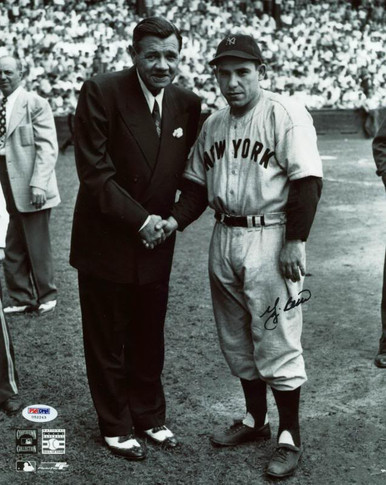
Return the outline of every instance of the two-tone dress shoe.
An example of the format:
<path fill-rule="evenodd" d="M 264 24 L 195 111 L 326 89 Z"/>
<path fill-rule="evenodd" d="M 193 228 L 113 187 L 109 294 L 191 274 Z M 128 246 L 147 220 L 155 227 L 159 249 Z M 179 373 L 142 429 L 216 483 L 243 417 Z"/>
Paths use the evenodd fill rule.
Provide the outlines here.
<path fill-rule="evenodd" d="M 104 437 L 104 440 L 107 446 L 114 454 L 125 457 L 127 460 L 131 460 L 135 461 L 142 460 L 146 457 L 146 453 L 143 447 L 136 439 L 132 434 L 124 436 L 112 437 Z"/>
<path fill-rule="evenodd" d="M 144 431 L 142 432 L 148 437 L 155 443 L 165 448 L 174 448 L 178 445 L 178 441 L 174 435 L 165 425 L 161 425 Z"/>
<path fill-rule="evenodd" d="M 31 305 L 14 305 L 12 306 L 8 306 L 3 308 L 3 310 L 4 314 L 9 315 L 15 315 L 19 314 L 30 313 L 34 311 L 35 307 Z"/>
<path fill-rule="evenodd" d="M 41 315 L 52 311 L 56 308 L 57 302 L 57 300 L 51 300 L 40 304 L 38 307 L 38 311 L 39 315 Z"/>
<path fill-rule="evenodd" d="M 268 440 L 271 436 L 270 425 L 268 423 L 258 428 L 245 425 L 242 421 L 235 421 L 235 423 L 229 428 L 214 434 L 210 438 L 211 443 L 216 446 L 233 446 L 248 442 L 262 440 Z"/>
<path fill-rule="evenodd" d="M 386 368 L 386 351 L 381 352 L 381 350 L 376 356 L 374 360 L 374 363 L 377 367 L 382 368 Z"/>
<path fill-rule="evenodd" d="M 18 412 L 22 407 L 22 403 L 19 398 L 18 394 L 15 394 L 0 404 L 0 409 L 10 416 L 16 415 Z"/>
<path fill-rule="evenodd" d="M 271 476 L 279 478 L 286 477 L 292 475 L 295 471 L 298 465 L 302 452 L 302 448 L 294 446 L 290 444 L 283 444 L 278 445 L 274 452 L 267 468 L 266 473 Z"/>

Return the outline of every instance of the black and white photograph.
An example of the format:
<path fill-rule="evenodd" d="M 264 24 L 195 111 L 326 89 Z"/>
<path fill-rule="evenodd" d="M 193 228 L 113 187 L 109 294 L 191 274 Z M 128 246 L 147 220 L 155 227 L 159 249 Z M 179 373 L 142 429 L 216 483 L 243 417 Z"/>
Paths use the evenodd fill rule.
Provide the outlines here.
<path fill-rule="evenodd" d="M 171 485 L 253 485 L 281 483 L 296 485 L 381 485 L 386 483 L 386 198 L 386 4 L 385 0 L 1 0 L 0 11 L 0 484 Z"/>

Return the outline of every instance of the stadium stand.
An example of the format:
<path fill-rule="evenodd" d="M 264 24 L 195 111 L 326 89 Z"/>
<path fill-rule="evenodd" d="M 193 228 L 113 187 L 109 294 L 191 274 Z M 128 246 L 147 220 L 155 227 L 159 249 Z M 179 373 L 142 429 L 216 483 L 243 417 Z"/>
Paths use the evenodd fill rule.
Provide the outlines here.
<path fill-rule="evenodd" d="M 84 79 L 101 72 L 129 67 L 131 63 L 127 50 L 133 28 L 139 19 L 146 15 L 163 15 L 176 24 L 184 35 L 181 68 L 177 82 L 196 91 L 202 97 L 204 110 L 210 111 L 224 105 L 207 61 L 214 53 L 217 44 L 229 30 L 243 30 L 253 35 L 260 43 L 269 68 L 262 87 L 279 92 L 287 92 L 311 110 L 329 109 L 359 110 L 369 133 L 378 122 L 377 114 L 380 107 L 386 106 L 386 73 L 385 50 L 386 27 L 385 2 L 380 0 L 349 1 L 345 0 L 314 1 L 300 0 L 273 1 L 189 0 L 150 0 L 146 1 L 116 0 L 2 0 L 0 8 L 0 56 L 8 53 L 18 56 L 24 64 L 26 86 L 49 99 L 55 116 L 65 116 L 74 112 L 78 93 Z"/>

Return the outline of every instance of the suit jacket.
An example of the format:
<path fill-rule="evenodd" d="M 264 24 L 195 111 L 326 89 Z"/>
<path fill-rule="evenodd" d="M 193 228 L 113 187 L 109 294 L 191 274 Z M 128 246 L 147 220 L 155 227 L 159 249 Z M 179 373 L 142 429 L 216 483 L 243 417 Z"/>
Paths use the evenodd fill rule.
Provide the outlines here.
<path fill-rule="evenodd" d="M 57 135 L 53 115 L 48 101 L 34 93 L 22 89 L 15 102 L 5 140 L 5 154 L 10 184 L 16 207 L 19 212 L 34 212 L 38 210 L 31 203 L 31 185 L 46 190 L 47 201 L 41 210 L 54 207 L 59 204 L 60 199 L 55 172 L 55 168 L 58 152 Z"/>
<path fill-rule="evenodd" d="M 74 215 L 70 263 L 79 270 L 93 276 L 120 283 L 147 283 L 167 277 L 170 273 L 174 244 L 174 237 L 152 250 L 147 250 L 140 241 L 138 232 L 149 214 L 158 214 L 164 217 L 169 215 L 180 183 L 189 151 L 196 138 L 200 114 L 200 99 L 193 93 L 172 84 L 165 88 L 162 110 L 162 132 L 159 138 L 149 109 L 139 83 L 136 70 L 132 69 L 101 75 L 85 82 L 80 93 L 75 119 L 75 155 L 80 184 Z"/>

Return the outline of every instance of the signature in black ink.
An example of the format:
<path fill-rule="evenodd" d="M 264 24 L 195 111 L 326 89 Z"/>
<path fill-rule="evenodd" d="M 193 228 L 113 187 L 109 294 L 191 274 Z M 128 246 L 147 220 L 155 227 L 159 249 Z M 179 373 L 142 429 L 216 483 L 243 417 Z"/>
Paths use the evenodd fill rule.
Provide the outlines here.
<path fill-rule="evenodd" d="M 264 323 L 265 330 L 273 330 L 277 327 L 278 323 L 279 312 L 282 310 L 278 307 L 280 299 L 281 298 L 277 297 L 273 306 L 268 306 L 267 310 L 259 317 L 261 318 L 266 315 L 266 319 Z M 298 306 L 303 304 L 310 300 L 311 296 L 310 290 L 306 289 L 298 293 L 299 298 L 295 300 L 290 296 L 285 305 L 283 311 L 286 312 L 292 310 Z"/>

